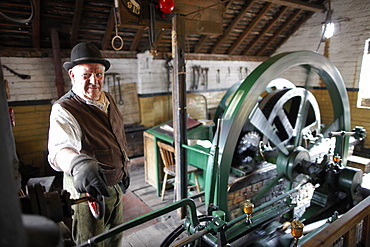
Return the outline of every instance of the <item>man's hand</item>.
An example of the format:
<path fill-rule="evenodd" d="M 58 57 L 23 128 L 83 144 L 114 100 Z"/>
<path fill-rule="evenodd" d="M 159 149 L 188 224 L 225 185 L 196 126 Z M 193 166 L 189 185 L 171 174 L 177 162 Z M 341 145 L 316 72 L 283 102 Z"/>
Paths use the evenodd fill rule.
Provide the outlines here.
<path fill-rule="evenodd" d="M 97 198 L 97 195 L 100 194 L 106 196 L 111 196 L 109 194 L 105 177 L 100 168 L 97 161 L 87 155 L 81 153 L 71 160 L 70 173 L 73 176 L 75 189 L 80 193 L 88 192 L 91 197 Z"/>

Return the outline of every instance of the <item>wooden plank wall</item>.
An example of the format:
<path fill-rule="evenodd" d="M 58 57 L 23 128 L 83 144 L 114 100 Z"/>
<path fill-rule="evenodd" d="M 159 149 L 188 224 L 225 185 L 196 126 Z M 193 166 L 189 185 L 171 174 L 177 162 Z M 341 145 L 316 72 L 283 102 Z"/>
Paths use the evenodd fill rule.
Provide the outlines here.
<path fill-rule="evenodd" d="M 147 127 L 150 127 L 158 125 L 172 119 L 172 95 L 155 95 L 150 97 L 139 97 L 141 116 L 141 124 Z M 206 116 L 206 112 L 216 108 L 224 95 L 226 91 L 215 91 L 196 93 L 187 93 L 187 111 L 191 117 L 197 119 L 201 118 L 205 118 L 209 119 L 209 116 Z"/>
<path fill-rule="evenodd" d="M 48 167 L 45 166 L 47 159 L 47 144 L 49 124 L 49 118 L 51 105 L 32 105 L 30 106 L 17 106 L 13 107 L 15 114 L 15 125 L 13 128 L 13 133 L 16 144 L 17 153 L 21 162 L 30 166 L 40 168 L 40 173 L 45 174 Z"/>
<path fill-rule="evenodd" d="M 126 84 L 117 85 L 114 91 L 112 86 L 110 91 L 115 98 L 118 107 L 121 113 L 124 117 L 124 119 L 125 125 L 136 124 L 140 123 L 141 122 L 140 111 L 140 107 L 138 98 L 137 89 L 136 83 L 124 83 Z M 121 96 L 120 98 L 118 86 L 120 87 L 121 91 Z M 120 104 L 120 103 L 121 98 L 123 102 L 123 104 Z"/>

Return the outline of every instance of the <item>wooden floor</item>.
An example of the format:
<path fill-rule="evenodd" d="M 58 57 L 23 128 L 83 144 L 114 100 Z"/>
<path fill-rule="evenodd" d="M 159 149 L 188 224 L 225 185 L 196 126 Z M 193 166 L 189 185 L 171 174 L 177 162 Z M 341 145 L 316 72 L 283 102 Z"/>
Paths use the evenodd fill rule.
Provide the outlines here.
<path fill-rule="evenodd" d="M 157 209 L 163 208 L 173 202 L 173 190 L 166 191 L 164 202 L 158 196 L 155 188 L 145 182 L 145 176 L 143 160 L 139 158 L 132 162 L 131 169 L 130 168 L 131 182 L 130 187 L 124 197 L 123 203 L 125 219 L 126 222 Z M 124 232 L 124 237 L 123 246 L 146 247 L 160 246 L 165 237 L 169 235 L 175 228 L 182 224 L 183 220 L 181 220 L 176 210 L 174 212 L 164 215 L 136 227 L 130 229 Z M 199 200 L 195 200 L 197 207 L 198 214 L 205 214 L 204 204 L 199 202 Z"/>

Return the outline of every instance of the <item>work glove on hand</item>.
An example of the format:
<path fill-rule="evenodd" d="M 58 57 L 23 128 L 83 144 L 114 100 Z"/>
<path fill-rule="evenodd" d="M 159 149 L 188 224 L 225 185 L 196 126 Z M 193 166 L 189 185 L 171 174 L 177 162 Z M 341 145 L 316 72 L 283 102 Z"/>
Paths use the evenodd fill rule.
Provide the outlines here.
<path fill-rule="evenodd" d="M 73 176 L 75 189 L 80 193 L 84 193 L 86 192 L 92 197 L 97 198 L 98 194 L 110 197 L 105 177 L 100 168 L 97 161 L 87 155 L 83 154 L 80 154 L 71 160 L 70 173 Z"/>

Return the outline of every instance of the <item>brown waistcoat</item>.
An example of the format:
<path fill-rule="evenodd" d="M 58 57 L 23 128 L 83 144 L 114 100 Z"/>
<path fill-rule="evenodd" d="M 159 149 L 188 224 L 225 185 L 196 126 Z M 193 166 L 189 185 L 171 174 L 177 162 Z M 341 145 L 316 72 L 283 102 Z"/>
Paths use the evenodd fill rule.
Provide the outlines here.
<path fill-rule="evenodd" d="M 82 132 L 82 148 L 81 152 L 95 158 L 99 163 L 106 178 L 108 186 L 111 186 L 117 184 L 123 180 L 123 183 L 127 189 L 129 185 L 129 174 L 127 168 L 128 159 L 125 151 L 126 149 L 126 139 L 123 119 L 111 95 L 107 93 L 105 93 L 110 103 L 108 111 L 108 115 L 96 107 L 91 105 L 86 104 L 84 100 L 71 91 L 70 91 L 58 101 L 61 106 L 68 110 L 76 119 L 80 125 Z"/>

